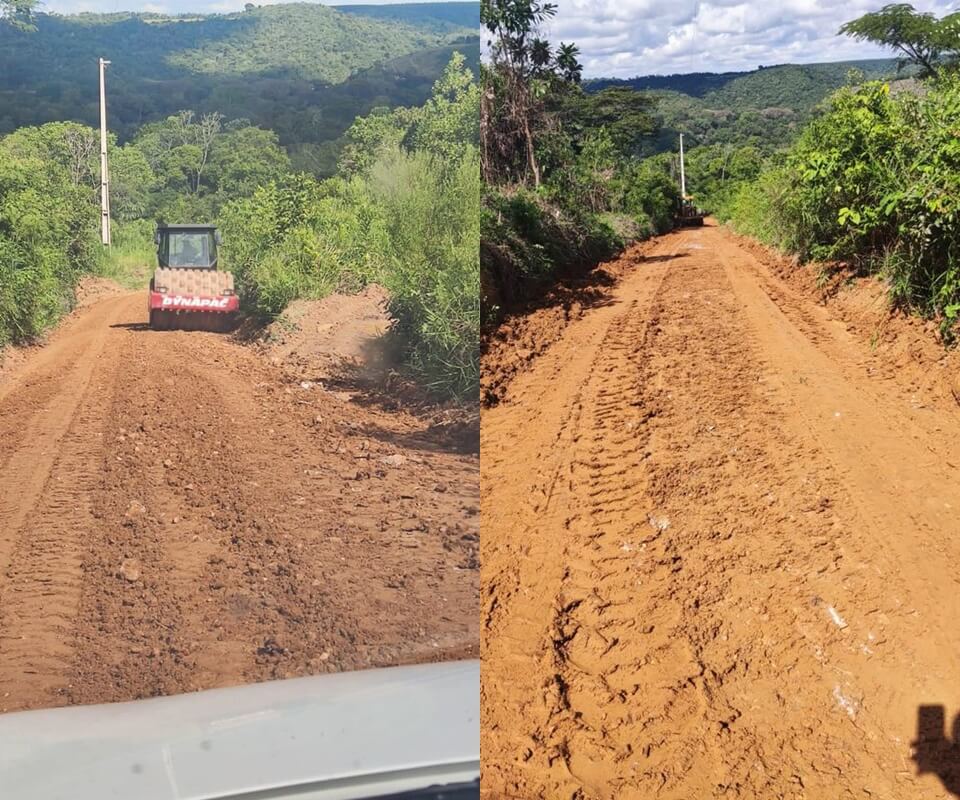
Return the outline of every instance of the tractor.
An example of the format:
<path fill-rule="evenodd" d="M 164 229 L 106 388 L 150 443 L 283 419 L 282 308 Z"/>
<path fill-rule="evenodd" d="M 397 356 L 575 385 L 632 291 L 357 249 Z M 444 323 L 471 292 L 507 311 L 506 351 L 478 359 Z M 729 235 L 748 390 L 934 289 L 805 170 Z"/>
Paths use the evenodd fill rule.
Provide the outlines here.
<path fill-rule="evenodd" d="M 693 198 L 686 196 L 680 199 L 680 203 L 678 211 L 675 217 L 675 224 L 681 227 L 694 226 L 703 226 L 704 222 L 705 212 L 694 204 Z"/>
<path fill-rule="evenodd" d="M 239 298 L 236 294 L 233 273 L 219 270 L 217 250 L 222 238 L 215 226 L 199 224 L 161 225 L 156 228 L 155 241 L 157 247 L 158 267 L 150 283 L 148 306 L 150 328 L 156 330 L 193 330 L 228 331 L 235 327 L 239 313 Z"/>

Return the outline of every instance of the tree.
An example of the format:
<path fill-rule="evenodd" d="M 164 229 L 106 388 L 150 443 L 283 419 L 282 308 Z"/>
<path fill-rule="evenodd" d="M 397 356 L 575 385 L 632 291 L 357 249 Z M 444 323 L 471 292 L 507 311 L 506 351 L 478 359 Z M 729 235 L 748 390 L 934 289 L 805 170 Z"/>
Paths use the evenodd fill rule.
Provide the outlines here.
<path fill-rule="evenodd" d="M 144 126 L 136 141 L 152 167 L 168 185 L 184 189 L 194 194 L 200 194 L 204 186 L 204 173 L 214 143 L 221 134 L 222 118 L 221 114 L 206 114 L 197 118 L 193 111 L 185 110 L 160 122 Z"/>
<path fill-rule="evenodd" d="M 249 126 L 223 133 L 212 146 L 209 162 L 209 180 L 226 200 L 236 197 L 251 196 L 258 187 L 279 179 L 291 170 L 288 156 L 278 143 L 276 133 Z"/>
<path fill-rule="evenodd" d="M 367 171 L 373 164 L 382 150 L 399 147 L 414 122 L 419 116 L 419 109 L 400 108 L 392 110 L 385 107 L 376 107 L 366 117 L 357 117 L 345 135 L 347 142 L 342 151 L 338 167 L 340 173 L 349 176 Z"/>
<path fill-rule="evenodd" d="M 537 0 L 481 0 L 481 22 L 491 36 L 488 42 L 492 67 L 483 72 L 484 83 L 481 104 L 482 161 L 484 174 L 489 182 L 508 176 L 532 180 L 534 187 L 539 187 L 542 178 L 536 152 L 536 135 L 544 109 L 543 100 L 555 83 L 579 80 L 580 68 L 576 60 L 577 50 L 571 45 L 561 45 L 562 67 L 557 61 L 548 42 L 538 36 L 540 26 L 556 14 L 556 4 Z M 523 154 L 524 174 L 517 175 L 516 162 L 519 153 Z"/>
<path fill-rule="evenodd" d="M 616 86 L 596 92 L 585 93 L 578 87 L 556 95 L 556 106 L 565 129 L 574 138 L 574 146 L 591 131 L 604 128 L 617 148 L 625 155 L 639 155 L 644 141 L 657 129 L 657 123 L 652 113 L 653 101 L 650 95 L 625 86 Z"/>
<path fill-rule="evenodd" d="M 6 23 L 16 28 L 24 30 L 33 30 L 32 15 L 38 3 L 38 0 L 0 0 L 0 23 Z"/>
<path fill-rule="evenodd" d="M 870 12 L 843 25 L 839 32 L 861 41 L 866 41 L 890 48 L 903 55 L 899 65 L 912 64 L 920 68 L 923 77 L 935 75 L 943 65 L 953 63 L 960 53 L 960 13 L 950 14 L 938 20 L 933 14 L 917 12 L 909 3 L 887 4 L 878 12 Z"/>
<path fill-rule="evenodd" d="M 441 78 L 435 83 L 432 95 L 421 108 L 410 131 L 404 139 L 410 149 L 427 151 L 439 157 L 446 163 L 453 163 L 462 156 L 464 146 L 468 144 L 476 147 L 479 143 L 479 109 L 480 89 L 461 54 L 455 53 L 448 64 Z"/>
<path fill-rule="evenodd" d="M 579 49 L 573 44 L 560 43 L 554 60 L 555 68 L 562 80 L 571 83 L 579 83 L 582 75 L 582 67 L 578 61 Z"/>

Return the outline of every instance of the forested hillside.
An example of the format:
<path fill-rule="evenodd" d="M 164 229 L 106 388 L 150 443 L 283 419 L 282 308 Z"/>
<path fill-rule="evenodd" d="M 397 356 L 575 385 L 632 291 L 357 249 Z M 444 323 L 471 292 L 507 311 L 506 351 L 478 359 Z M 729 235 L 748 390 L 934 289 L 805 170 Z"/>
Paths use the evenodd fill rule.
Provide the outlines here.
<path fill-rule="evenodd" d="M 337 11 L 369 17 L 406 23 L 421 29 L 441 34 L 451 33 L 458 34 L 461 29 L 468 28 L 475 36 L 479 21 L 479 3 L 471 0 L 453 2 L 425 3 L 404 3 L 384 5 L 339 5 L 333 6 Z"/>
<path fill-rule="evenodd" d="M 889 58 L 809 64 L 786 64 L 760 67 L 751 71 L 717 73 L 705 72 L 665 75 L 647 75 L 623 80 L 603 78 L 585 81 L 587 90 L 626 85 L 639 90 L 671 91 L 703 99 L 709 104 L 728 104 L 732 100 L 738 100 L 745 105 L 760 107 L 775 105 L 787 106 L 798 110 L 811 107 L 844 83 L 850 70 L 858 70 L 867 80 L 892 76 L 897 70 L 897 59 Z"/>
<path fill-rule="evenodd" d="M 601 79 L 584 82 L 588 92 L 614 87 L 626 87 L 650 92 L 657 97 L 657 117 L 662 126 L 659 135 L 647 143 L 647 153 L 675 150 L 678 132 L 682 130 L 692 146 L 703 144 L 751 144 L 769 150 L 787 143 L 794 138 L 817 106 L 839 88 L 850 83 L 877 79 L 906 78 L 915 73 L 915 69 L 907 68 L 899 72 L 896 59 L 867 60 L 801 65 L 791 64 L 763 67 L 751 72 L 701 73 L 662 76 L 652 75 L 623 80 Z"/>
<path fill-rule="evenodd" d="M 122 142 L 132 138 L 143 125 L 189 109 L 202 113 L 217 113 L 275 131 L 297 167 L 327 176 L 335 171 L 340 138 L 356 117 L 378 107 L 422 104 L 455 50 L 466 56 L 468 66 L 479 69 L 479 9 L 476 3 L 394 5 L 331 8 L 313 3 L 253 7 L 243 13 L 171 17 L 154 14 L 35 15 L 33 32 L 0 25 L 0 133 L 56 120 L 71 120 L 95 126 L 98 120 L 96 63 L 101 56 L 112 61 L 108 74 L 110 125 Z"/>

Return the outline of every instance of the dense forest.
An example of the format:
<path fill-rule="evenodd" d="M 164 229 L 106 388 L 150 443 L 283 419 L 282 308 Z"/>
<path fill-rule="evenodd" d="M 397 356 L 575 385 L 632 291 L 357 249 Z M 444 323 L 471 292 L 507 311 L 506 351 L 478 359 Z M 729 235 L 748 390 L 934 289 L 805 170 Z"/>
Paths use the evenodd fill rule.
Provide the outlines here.
<path fill-rule="evenodd" d="M 475 71 L 479 69 L 479 8 L 475 2 L 329 8 L 318 4 L 252 6 L 240 13 L 173 17 L 147 13 L 58 15 L 34 14 L 31 29 L 0 24 L 0 133 L 60 119 L 97 125 L 96 64 L 101 55 L 112 62 L 108 73 L 110 124 L 121 142 L 129 141 L 143 125 L 192 108 L 197 114 L 216 113 L 274 131 L 296 167 L 323 176 L 335 173 L 341 138 L 356 117 L 378 108 L 422 104 L 454 52 L 461 52 Z"/>
<path fill-rule="evenodd" d="M 917 71 L 909 66 L 899 69 L 896 59 L 867 60 L 814 64 L 768 66 L 749 72 L 702 73 L 662 76 L 653 75 L 624 80 L 598 79 L 584 83 L 589 92 L 614 87 L 630 88 L 649 92 L 655 99 L 660 132 L 646 143 L 645 152 L 652 154 L 676 149 L 677 135 L 682 130 L 691 146 L 717 144 L 752 145 L 769 152 L 792 141 L 816 112 L 821 103 L 842 86 L 869 80 L 909 80 Z"/>

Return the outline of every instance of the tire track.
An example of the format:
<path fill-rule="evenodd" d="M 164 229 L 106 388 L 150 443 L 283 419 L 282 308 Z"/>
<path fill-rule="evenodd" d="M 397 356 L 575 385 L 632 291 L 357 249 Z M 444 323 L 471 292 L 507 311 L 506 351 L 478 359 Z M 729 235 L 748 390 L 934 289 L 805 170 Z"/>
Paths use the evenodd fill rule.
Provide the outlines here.
<path fill-rule="evenodd" d="M 612 323 L 586 374 L 563 370 L 562 359 L 594 339 L 589 317 L 572 323 L 561 340 L 510 388 L 517 403 L 484 412 L 484 613 L 497 624 L 484 630 L 484 793 L 491 797 L 662 798 L 719 797 L 941 797 L 935 778 L 917 777 L 909 762 L 918 703 L 948 700 L 957 635 L 950 623 L 956 593 L 951 571 L 955 524 L 934 501 L 958 492 L 942 479 L 949 475 L 882 423 L 897 407 L 872 387 L 811 345 L 810 335 L 773 316 L 743 257 L 715 228 L 665 237 L 677 254 L 662 277 L 639 270 L 623 279 L 613 295 L 632 310 Z M 510 505 L 536 482 L 496 457 L 488 470 L 487 452 L 503 450 L 515 464 L 546 464 L 545 440 L 563 479 L 551 506 Z M 843 400 L 866 422 L 832 439 L 819 412 Z M 545 539 L 528 571 L 515 565 L 530 539 Z M 545 390 L 560 398 L 540 416 L 530 409 Z M 912 473 L 910 482 L 883 480 L 888 471 Z M 935 424 L 953 430 L 955 421 L 940 417 Z M 529 621 L 509 638 L 514 620 Z"/>
<path fill-rule="evenodd" d="M 265 359 L 225 337 L 202 333 L 157 333 L 146 329 L 142 294 L 104 300 L 67 321 L 46 346 L 32 350 L 10 375 L 0 398 L 0 563 L 0 710 L 126 700 L 266 679 L 477 655 L 478 458 L 445 451 L 424 432 L 428 423 L 401 410 L 382 414 L 317 387 L 310 392 Z"/>
<path fill-rule="evenodd" d="M 553 617 L 563 602 L 557 596 L 571 551 L 570 539 L 585 521 L 574 500 L 576 476 L 568 454 L 585 434 L 582 422 L 599 374 L 605 374 L 608 349 L 615 344 L 619 331 L 640 322 L 666 270 L 664 263 L 652 262 L 643 291 L 626 302 L 615 296 L 583 318 L 589 325 L 584 341 L 560 341 L 537 362 L 540 368 L 564 379 L 553 385 L 559 391 L 543 396 L 541 387 L 525 387 L 523 375 L 511 389 L 515 401 L 483 419 L 484 486 L 496 486 L 496 495 L 487 491 L 482 509 L 484 532 L 481 538 L 481 563 L 507 563 L 504 570 L 485 570 L 483 594 L 485 598 L 482 664 L 482 737 L 490 739 L 496 752 L 503 748 L 518 760 L 547 766 L 558 764 L 564 774 L 553 787 L 511 781 L 498 789 L 508 796 L 532 796 L 570 790 L 578 781 L 569 773 L 567 745 L 560 729 L 568 704 L 565 684 L 556 672 Z M 515 436 L 514 425 L 535 437 L 529 443 L 538 453 L 533 457 L 520 447 L 503 446 Z M 505 725 L 497 710 L 518 702 L 520 718 L 509 714 Z M 515 539 L 488 535 L 487 530 L 517 530 Z M 495 777 L 501 766 L 494 760 L 489 764 Z M 486 442 L 498 442 L 492 449 Z"/>
<path fill-rule="evenodd" d="M 83 582 L 82 555 L 86 544 L 81 533 L 93 523 L 91 497 L 98 480 L 98 458 L 107 411 L 100 397 L 111 390 L 122 356 L 104 353 L 110 323 L 121 317 L 130 305 L 128 300 L 110 301 L 97 311 L 101 328 L 77 354 L 77 367 L 54 385 L 48 377 L 40 381 L 46 406 L 40 405 L 29 422 L 18 419 L 23 435 L 14 441 L 24 443 L 7 458 L 0 480 L 6 489 L 0 503 L 0 524 L 5 535 L 0 540 L 0 560 L 4 565 L 0 597 L 0 709 L 13 710 L 55 701 L 66 685 L 64 677 L 72 655 L 72 628 Z"/>

